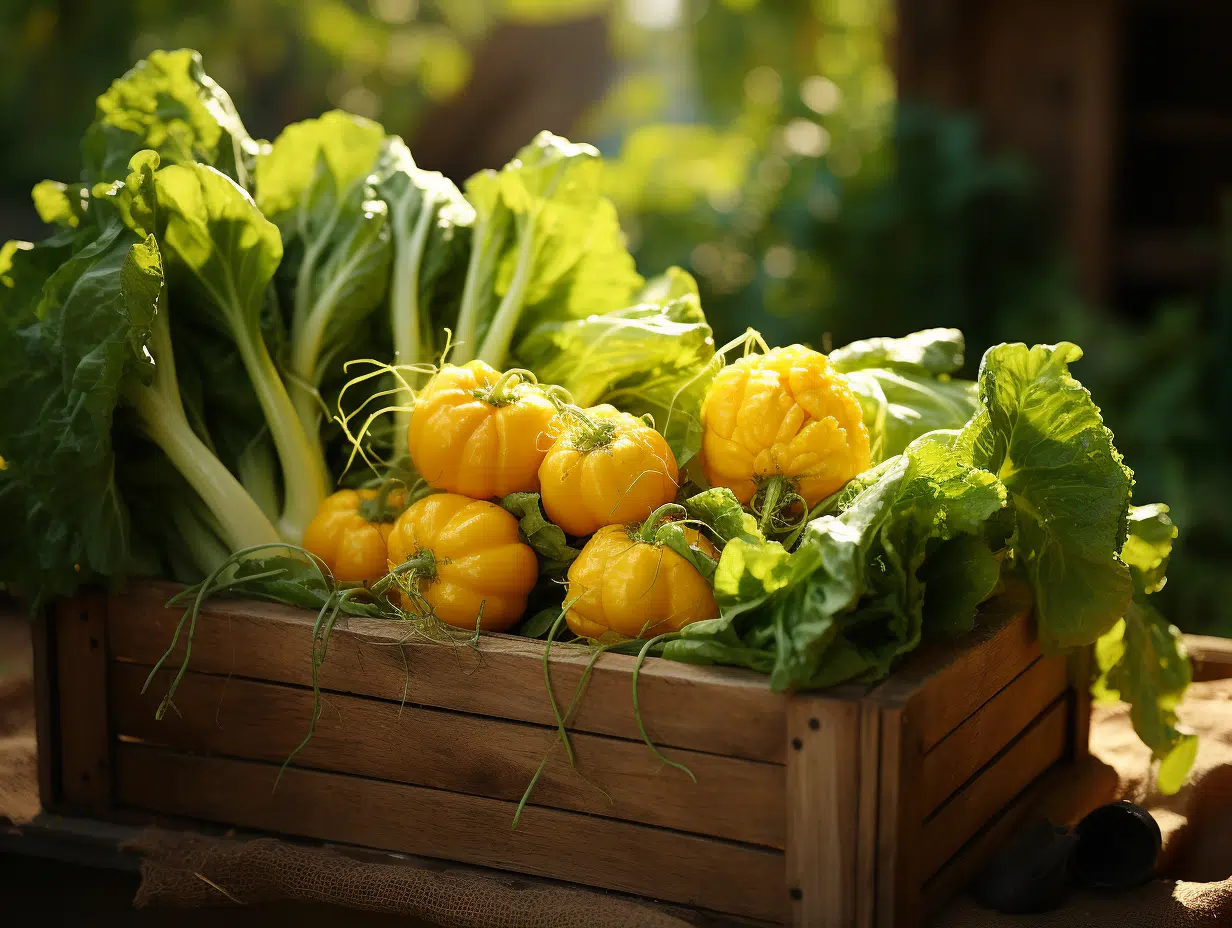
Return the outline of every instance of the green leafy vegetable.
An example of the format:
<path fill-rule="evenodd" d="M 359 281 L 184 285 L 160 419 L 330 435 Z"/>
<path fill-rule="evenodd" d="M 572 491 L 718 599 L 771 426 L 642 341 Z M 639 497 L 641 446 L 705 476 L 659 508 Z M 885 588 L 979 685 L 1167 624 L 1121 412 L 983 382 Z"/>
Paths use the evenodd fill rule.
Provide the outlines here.
<path fill-rule="evenodd" d="M 757 525 L 757 520 L 741 506 L 734 493 L 725 486 L 703 491 L 684 500 L 683 504 L 690 518 L 701 521 L 708 527 L 722 544 L 738 538 L 747 543 L 757 543 L 763 540 Z"/>
<path fill-rule="evenodd" d="M 951 379 L 949 375 L 962 366 L 964 354 L 964 341 L 961 333 L 953 329 L 929 329 L 897 339 L 877 338 L 852 343 L 831 353 L 829 358 L 834 367 L 844 373 L 862 405 L 865 421 L 869 429 L 873 462 L 877 462 L 901 453 L 914 439 L 932 430 L 960 428 L 970 420 L 978 406 L 977 388 L 974 382 Z"/>
<path fill-rule="evenodd" d="M 285 500 L 279 524 L 282 535 L 289 540 L 299 539 L 324 497 L 329 483 L 317 437 L 305 431 L 273 362 L 262 335 L 261 320 L 266 291 L 281 258 L 282 246 L 277 228 L 261 215 L 251 197 L 227 176 L 207 166 L 198 164 L 187 166 L 173 165 L 160 169 L 155 176 L 159 208 L 166 224 L 159 241 L 172 274 L 171 284 L 192 294 L 204 320 L 233 340 L 266 419 L 282 467 Z"/>
<path fill-rule="evenodd" d="M 964 430 L 962 445 L 971 449 L 972 463 L 997 475 L 1009 492 L 1016 517 L 1015 562 L 1025 572 L 1033 590 L 1041 644 L 1051 650 L 1091 644 L 1127 612 L 1132 588 L 1128 569 L 1118 555 L 1124 542 L 1131 478 L 1090 395 L 1069 373 L 1068 364 L 1082 357 L 1079 347 L 1063 342 L 1055 346 L 1000 345 L 989 349 L 982 362 L 978 380 L 983 409 Z"/>
<path fill-rule="evenodd" d="M 129 160 L 140 150 L 154 150 L 163 164 L 188 164 L 198 162 L 215 167 L 245 187 L 249 186 L 252 164 L 259 147 L 247 133 L 228 94 L 205 73 L 199 53 L 188 48 L 173 51 L 155 51 L 112 84 L 97 100 L 95 119 L 83 138 L 82 147 L 86 181 L 91 184 L 118 180 L 127 174 Z"/>
<path fill-rule="evenodd" d="M 636 415 L 650 414 L 670 445 L 679 466 L 683 467 L 701 447 L 700 408 L 717 368 L 712 332 L 702 311 L 693 277 L 675 267 L 658 280 L 649 282 L 639 301 L 630 307 L 580 319 L 564 318 L 541 322 L 518 345 L 515 354 L 516 365 L 533 369 L 542 380 L 565 387 L 579 407 L 609 403 Z"/>
<path fill-rule="evenodd" d="M 546 318 L 579 318 L 627 306 L 642 283 L 627 252 L 615 209 L 601 194 L 601 167 L 596 149 L 542 132 L 500 171 L 482 171 L 466 181 L 466 194 L 476 212 L 470 260 L 458 315 L 456 362 L 479 358 L 502 370 L 516 337 Z"/>
<path fill-rule="evenodd" d="M 5 307 L 4 320 L 11 336 L 0 340 L 16 357 L 6 358 L 0 385 L 5 417 L 0 423 L 0 454 L 10 463 L 2 475 L 5 512 L 17 508 L 10 502 L 18 492 L 26 496 L 23 524 L 29 538 L 41 544 L 20 571 L 36 604 L 48 596 L 71 592 L 84 576 L 123 576 L 132 567 L 133 547 L 129 511 L 117 477 L 112 432 L 117 404 L 130 405 L 137 414 L 136 426 L 159 446 L 215 516 L 224 542 L 235 546 L 277 540 L 270 523 L 190 427 L 180 401 L 172 353 L 161 256 L 154 236 L 129 230 L 115 210 L 95 239 L 81 246 L 46 279 L 35 300 L 16 299 Z M 135 155 L 126 185 L 128 197 L 148 200 L 139 213 L 153 216 L 153 154 Z M 107 202 L 95 203 L 106 217 Z"/>
<path fill-rule="evenodd" d="M 1100 674 L 1094 686 L 1095 696 L 1102 701 L 1121 699 L 1130 703 L 1133 728 L 1159 761 L 1157 780 L 1161 792 L 1171 795 L 1180 789 L 1196 757 L 1198 738 L 1180 727 L 1175 713 L 1193 676 L 1180 631 L 1165 620 L 1149 601 L 1148 595 L 1162 588 L 1167 563 L 1177 532 L 1169 517 L 1167 505 L 1155 504 L 1131 508 L 1128 521 L 1129 533 L 1121 553 L 1133 577 L 1134 596 L 1126 615 L 1096 642 L 1096 660 Z"/>
<path fill-rule="evenodd" d="M 901 338 L 872 338 L 851 343 L 830 353 L 829 360 L 836 369 L 843 373 L 870 368 L 882 368 L 910 374 L 933 376 L 952 374 L 961 368 L 964 362 L 965 344 L 963 334 L 957 329 L 934 328 L 920 331 Z"/>
<path fill-rule="evenodd" d="M 917 646 L 923 631 L 927 587 L 919 574 L 929 551 L 947 539 L 980 531 L 986 519 L 1005 505 L 1005 490 L 994 476 L 963 461 L 956 452 L 957 432 L 925 435 L 881 469 L 876 480 L 842 503 L 840 512 L 820 516 L 808 524 L 795 550 L 789 553 L 777 542 L 747 542 L 737 537 L 724 548 L 714 581 L 722 618 L 685 627 L 679 640 L 665 644 L 663 654 L 676 659 L 709 662 L 717 654 L 755 669 L 771 667 L 771 685 L 777 689 L 821 687 L 852 678 L 874 679 L 885 674 L 896 656 Z"/>
<path fill-rule="evenodd" d="M 560 527 L 549 521 L 543 513 L 539 493 L 519 492 L 506 496 L 501 502 L 502 507 L 519 519 L 519 532 L 525 542 L 533 548 L 539 560 L 541 573 L 552 578 L 558 579 L 564 576 L 569 564 L 581 551 L 568 545 L 565 533 Z"/>
<path fill-rule="evenodd" d="M 325 376 L 341 366 L 342 355 L 385 294 L 392 251 L 387 208 L 370 183 L 385 142 L 385 132 L 377 123 L 335 110 L 319 117 L 287 126 L 256 164 L 256 198 L 261 214 L 278 226 L 287 252 L 279 273 L 291 283 L 288 358 L 289 391 L 302 428 L 318 457 L 317 468 L 325 470 L 325 453 L 319 437 L 324 406 L 320 389 Z"/>
<path fill-rule="evenodd" d="M 394 248 L 393 271 L 389 289 L 389 305 L 394 361 L 401 366 L 434 363 L 444 351 L 443 330 L 456 324 L 457 300 L 466 266 L 465 250 L 470 244 L 470 228 L 476 213 L 452 182 L 439 173 L 423 171 L 416 166 L 409 150 L 399 138 L 388 139 L 379 171 L 378 192 L 388 205 Z M 397 393 L 399 409 L 395 435 L 404 444 L 414 395 L 405 388 Z M 404 376 L 413 387 L 414 377 L 409 372 Z"/>

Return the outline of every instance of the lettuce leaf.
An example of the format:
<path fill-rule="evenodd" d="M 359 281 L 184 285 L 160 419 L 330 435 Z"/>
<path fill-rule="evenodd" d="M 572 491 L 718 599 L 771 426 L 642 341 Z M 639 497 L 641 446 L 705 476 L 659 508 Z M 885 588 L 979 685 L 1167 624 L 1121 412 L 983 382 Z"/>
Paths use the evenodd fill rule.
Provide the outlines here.
<path fill-rule="evenodd" d="M 919 375 L 934 376 L 953 374 L 964 364 L 965 342 L 962 332 L 956 329 L 935 328 L 920 331 L 900 338 L 871 338 L 851 343 L 830 353 L 828 357 L 833 367 L 843 373 L 870 368 L 879 368 Z"/>
<path fill-rule="evenodd" d="M 737 536 L 724 548 L 713 583 L 722 612 L 721 618 L 685 627 L 679 640 L 664 645 L 663 656 L 694 662 L 734 662 L 757 669 L 768 669 L 774 689 L 818 688 L 851 679 L 874 679 L 886 674 L 897 656 L 916 647 L 923 635 L 927 589 L 920 572 L 930 552 L 949 539 L 981 531 L 985 521 L 1007 503 L 1005 489 L 993 475 L 960 459 L 957 432 L 940 432 L 924 436 L 878 471 L 878 477 L 842 502 L 839 511 L 812 519 L 792 553 L 775 542 L 747 541 Z M 949 619 L 949 625 L 969 623 L 979 600 L 970 603 L 971 615 Z"/>
<path fill-rule="evenodd" d="M 899 454 L 919 436 L 935 430 L 962 428 L 975 413 L 979 404 L 976 383 L 949 377 L 963 365 L 965 345 L 962 333 L 954 329 L 928 329 L 900 338 L 875 338 L 851 343 L 830 353 L 830 363 L 846 376 L 862 407 L 870 436 L 872 460 L 876 463 Z"/>
<path fill-rule="evenodd" d="M 1119 555 L 1126 537 L 1126 522 L 1132 477 L 1112 443 L 1112 437 L 1088 392 L 1070 375 L 1068 365 L 1081 357 L 1081 350 L 1071 343 L 1050 346 L 1000 345 L 989 349 L 982 360 L 978 383 L 983 409 L 964 430 L 961 443 L 975 465 L 997 475 L 1009 492 L 1017 529 L 1013 545 L 1014 560 L 1032 586 L 1041 644 L 1050 651 L 1091 644 L 1127 612 L 1132 591 L 1129 569 Z"/>
<path fill-rule="evenodd" d="M 1159 762 L 1157 782 L 1162 793 L 1171 795 L 1180 789 L 1196 757 L 1198 738 L 1180 727 L 1175 713 L 1193 676 L 1180 631 L 1168 622 L 1150 603 L 1147 596 L 1163 587 L 1165 570 L 1177 532 L 1163 504 L 1131 507 L 1128 523 L 1129 533 L 1121 553 L 1134 579 L 1134 597 L 1125 616 L 1098 640 L 1095 651 L 1099 674 L 1092 690 L 1100 702 L 1123 700 L 1130 704 L 1133 728 Z"/>
<path fill-rule="evenodd" d="M 542 510 L 540 494 L 531 492 L 518 492 L 509 495 L 501 500 L 502 507 L 519 519 L 519 534 L 525 542 L 533 548 L 538 558 L 541 574 L 556 579 L 563 578 L 570 564 L 581 551 L 569 545 L 564 530 L 547 519 Z"/>

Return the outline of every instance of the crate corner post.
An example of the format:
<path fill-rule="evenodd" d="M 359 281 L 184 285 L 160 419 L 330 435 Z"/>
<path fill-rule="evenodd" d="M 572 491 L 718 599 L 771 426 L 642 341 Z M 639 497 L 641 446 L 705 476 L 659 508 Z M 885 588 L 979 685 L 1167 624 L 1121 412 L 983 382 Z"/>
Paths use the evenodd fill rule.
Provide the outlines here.
<path fill-rule="evenodd" d="M 787 923 L 795 928 L 844 928 L 858 923 L 860 856 L 857 849 L 861 803 L 853 800 L 861 791 L 866 774 L 861 765 L 862 718 L 860 701 L 797 693 L 787 702 L 787 789 L 786 822 Z"/>
<path fill-rule="evenodd" d="M 90 591 L 55 602 L 38 620 L 35 636 L 36 690 L 40 801 L 46 812 L 103 814 L 110 807 L 112 796 L 112 760 L 108 689 L 107 595 L 100 591 Z"/>

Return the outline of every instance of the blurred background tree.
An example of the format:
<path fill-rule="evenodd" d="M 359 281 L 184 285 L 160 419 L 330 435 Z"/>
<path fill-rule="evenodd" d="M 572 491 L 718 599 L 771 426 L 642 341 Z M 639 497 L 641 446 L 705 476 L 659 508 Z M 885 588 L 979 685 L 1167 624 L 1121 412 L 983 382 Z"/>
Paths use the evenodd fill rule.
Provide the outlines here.
<path fill-rule="evenodd" d="M 460 180 L 478 168 L 500 165 L 541 127 L 594 142 L 609 158 L 608 186 L 645 274 L 679 263 L 695 273 L 719 341 L 754 326 L 774 344 L 800 340 L 822 347 L 873 334 L 897 335 L 935 324 L 961 327 L 967 334 L 971 375 L 985 346 L 1001 340 L 1075 340 L 1090 352 L 1076 372 L 1098 398 L 1128 460 L 1138 471 L 1137 500 L 1169 502 L 1183 534 L 1162 600 L 1186 630 L 1232 635 L 1232 493 L 1224 476 L 1232 457 L 1224 421 L 1232 402 L 1232 374 L 1223 360 L 1232 342 L 1232 244 L 1216 287 L 1179 288 L 1127 313 L 1081 299 L 1043 183 L 1014 156 L 990 154 L 979 125 L 970 115 L 899 102 L 890 52 L 896 28 L 893 0 L 111 0 L 25 0 L 0 7 L 0 222 L 5 238 L 39 235 L 28 192 L 42 178 L 72 179 L 78 163 L 77 140 L 92 114 L 93 99 L 109 82 L 155 47 L 199 48 L 211 75 L 230 91 L 252 133 L 271 139 L 286 124 L 336 106 L 377 119 L 409 140 L 419 162 Z"/>

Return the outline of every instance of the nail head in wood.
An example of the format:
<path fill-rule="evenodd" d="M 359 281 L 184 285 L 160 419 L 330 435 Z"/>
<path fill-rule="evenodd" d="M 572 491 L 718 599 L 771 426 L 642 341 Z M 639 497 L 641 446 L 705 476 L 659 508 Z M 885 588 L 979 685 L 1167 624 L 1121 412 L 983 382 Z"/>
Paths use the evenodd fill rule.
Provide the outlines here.
<path fill-rule="evenodd" d="M 816 718 L 810 718 L 808 724 L 810 729 L 815 731 L 820 729 L 820 721 Z"/>
<path fill-rule="evenodd" d="M 792 739 L 792 745 L 793 749 L 798 751 L 803 749 L 803 741 L 797 737 Z"/>
<path fill-rule="evenodd" d="M 801 889 L 797 887 L 790 888 L 790 894 L 791 898 L 795 901 L 799 901 L 803 899 L 803 894 Z"/>

